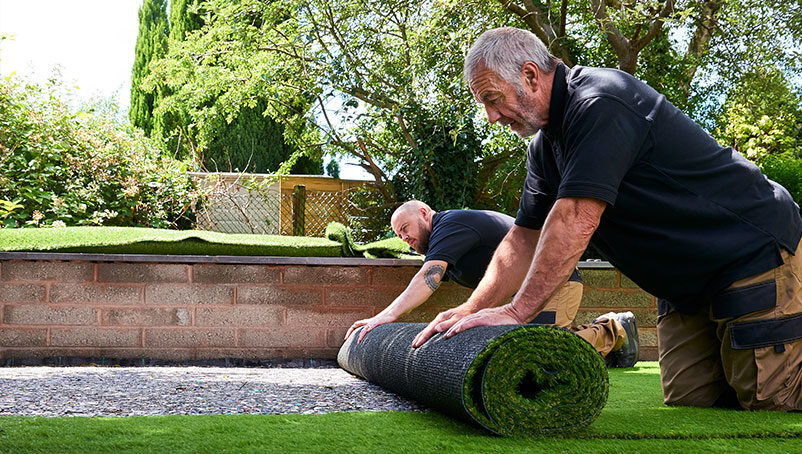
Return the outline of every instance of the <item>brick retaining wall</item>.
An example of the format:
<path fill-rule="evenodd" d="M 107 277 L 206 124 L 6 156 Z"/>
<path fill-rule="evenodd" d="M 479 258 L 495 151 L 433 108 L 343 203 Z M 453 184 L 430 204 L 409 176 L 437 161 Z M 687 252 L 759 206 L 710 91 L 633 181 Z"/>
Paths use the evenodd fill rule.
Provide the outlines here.
<path fill-rule="evenodd" d="M 193 263 L 168 263 L 191 259 L 172 257 L 159 263 L 145 262 L 155 257 L 27 254 L 39 259 L 16 259 L 21 256 L 6 252 L 0 259 L 0 364 L 12 364 L 19 359 L 41 359 L 61 357 L 100 358 L 142 358 L 177 361 L 235 358 L 249 360 L 292 358 L 334 358 L 347 328 L 355 320 L 376 314 L 401 293 L 418 268 L 414 261 L 395 260 L 286 258 L 230 258 L 231 264 L 221 257 L 192 258 Z M 656 300 L 606 264 L 590 263 L 581 265 L 586 288 L 576 323 L 586 323 L 604 312 L 632 310 L 638 319 L 643 359 L 656 359 Z M 427 322 L 439 312 L 464 301 L 471 292 L 450 282 L 443 284 L 429 301 L 401 321 Z"/>

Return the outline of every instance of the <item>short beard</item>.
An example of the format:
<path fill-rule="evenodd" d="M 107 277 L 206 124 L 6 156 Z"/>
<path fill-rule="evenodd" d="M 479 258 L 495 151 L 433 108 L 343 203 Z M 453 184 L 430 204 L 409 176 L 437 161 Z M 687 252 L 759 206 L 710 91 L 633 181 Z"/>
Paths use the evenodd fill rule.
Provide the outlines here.
<path fill-rule="evenodd" d="M 525 93 L 522 86 L 521 87 L 519 82 L 519 86 L 516 87 L 516 103 L 521 116 L 525 122 L 523 123 L 517 121 L 515 122 L 524 127 L 524 130 L 520 131 L 512 131 L 521 138 L 526 138 L 534 135 L 540 131 L 541 127 L 537 125 L 538 119 L 532 118 L 526 118 L 526 113 L 530 112 L 522 108 L 526 104 L 530 104 L 534 105 L 534 102 L 526 102 L 530 99 L 525 99 Z"/>

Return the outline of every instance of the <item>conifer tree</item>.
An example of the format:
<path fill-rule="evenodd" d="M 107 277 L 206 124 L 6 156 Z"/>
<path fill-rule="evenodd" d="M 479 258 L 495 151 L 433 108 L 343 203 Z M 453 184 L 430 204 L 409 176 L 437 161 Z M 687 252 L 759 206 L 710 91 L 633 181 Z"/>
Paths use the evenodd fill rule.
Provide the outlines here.
<path fill-rule="evenodd" d="M 186 34 L 191 31 L 198 30 L 202 27 L 203 21 L 196 9 L 197 8 L 196 1 L 188 0 L 171 0 L 170 5 L 170 13 L 169 17 L 170 29 L 170 39 L 177 41 L 182 41 L 186 39 Z"/>
<path fill-rule="evenodd" d="M 149 136 L 154 125 L 153 110 L 158 100 L 158 93 L 146 92 L 139 86 L 148 74 L 150 62 L 165 56 L 167 52 L 169 30 L 166 9 L 168 0 L 144 0 L 138 14 L 139 20 L 139 30 L 135 47 L 135 57 L 132 74 L 131 97 L 131 103 L 129 111 L 129 118 L 132 124 L 143 129 Z"/>

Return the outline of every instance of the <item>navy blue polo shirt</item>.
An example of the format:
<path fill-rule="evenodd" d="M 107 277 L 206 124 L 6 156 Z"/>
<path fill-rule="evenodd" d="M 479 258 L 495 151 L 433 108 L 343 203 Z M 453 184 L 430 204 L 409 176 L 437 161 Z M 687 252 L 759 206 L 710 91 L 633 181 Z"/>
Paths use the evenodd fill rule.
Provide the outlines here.
<path fill-rule="evenodd" d="M 435 214 L 432 220 L 432 231 L 429 238 L 429 246 L 424 260 L 441 260 L 448 264 L 443 280 L 451 280 L 465 287 L 476 288 L 481 280 L 492 258 L 494 251 L 514 224 L 515 219 L 505 214 L 492 211 L 478 210 L 446 210 Z M 569 280 L 581 282 L 581 276 L 576 269 Z"/>
<path fill-rule="evenodd" d="M 703 301 L 735 281 L 782 265 L 781 248 L 793 253 L 802 235 L 802 223 L 798 207 L 784 188 L 762 175 L 757 167 L 731 148 L 722 147 L 699 126 L 648 85 L 621 71 L 577 66 L 569 70 L 561 63 L 555 72 L 547 127 L 535 135 L 528 148 L 526 180 L 515 224 L 540 230 L 555 200 L 564 197 L 589 197 L 608 203 L 591 243 L 615 266 L 645 290 L 668 301 L 679 312 L 694 313 L 701 308 Z"/>

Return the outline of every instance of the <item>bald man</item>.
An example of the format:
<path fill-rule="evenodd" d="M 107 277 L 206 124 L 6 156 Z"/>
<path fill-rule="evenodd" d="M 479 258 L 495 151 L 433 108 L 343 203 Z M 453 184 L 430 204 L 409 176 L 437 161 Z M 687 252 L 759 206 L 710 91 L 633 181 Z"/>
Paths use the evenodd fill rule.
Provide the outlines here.
<path fill-rule="evenodd" d="M 405 203 L 394 212 L 391 221 L 392 230 L 416 251 L 425 255 L 425 261 L 419 272 L 413 277 L 408 286 L 389 306 L 372 318 L 356 321 L 347 332 L 346 339 L 358 327 L 365 326 L 360 335 L 358 342 L 376 326 L 395 321 L 402 315 L 424 303 L 434 293 L 442 280 L 451 280 L 464 287 L 476 288 L 483 277 L 496 249 L 514 225 L 514 218 L 498 212 L 479 210 L 448 210 L 437 213 L 422 201 L 413 200 Z M 631 312 L 621 314 L 609 313 L 599 318 L 591 324 L 571 329 L 593 345 L 611 367 L 632 367 L 637 361 L 639 347 L 634 317 Z M 570 330 L 580 304 L 583 286 L 579 272 L 575 269 L 568 281 L 552 296 L 544 309 L 530 323 L 550 324 Z M 523 282 L 524 275 L 508 277 Z"/>

